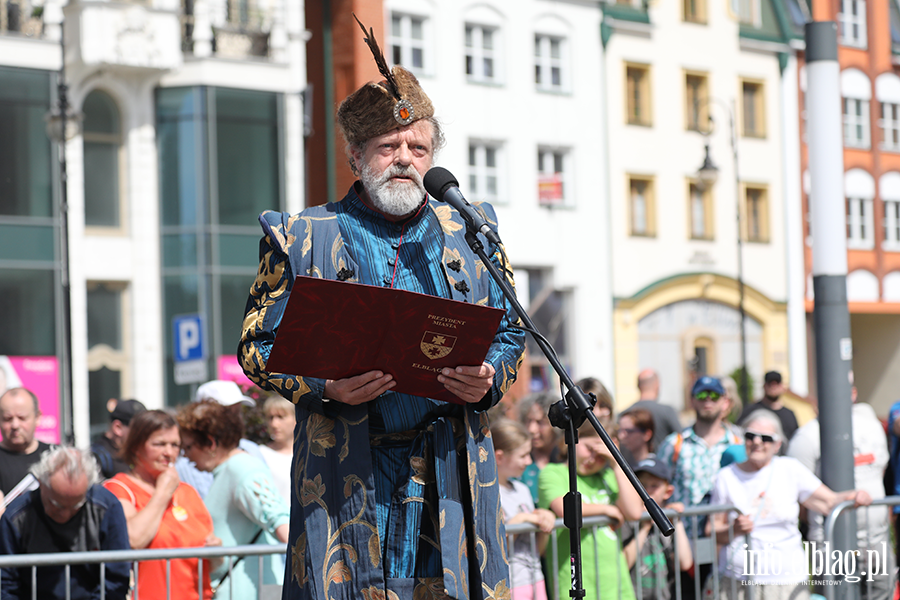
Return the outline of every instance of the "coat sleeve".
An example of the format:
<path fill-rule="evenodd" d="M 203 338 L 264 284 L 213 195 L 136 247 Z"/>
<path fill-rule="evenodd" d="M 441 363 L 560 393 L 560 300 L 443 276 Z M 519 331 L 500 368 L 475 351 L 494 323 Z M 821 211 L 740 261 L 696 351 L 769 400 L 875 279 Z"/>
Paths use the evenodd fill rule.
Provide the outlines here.
<path fill-rule="evenodd" d="M 309 223 L 298 222 L 298 216 L 267 211 L 259 219 L 265 234 L 260 243 L 258 274 L 250 290 L 250 294 L 246 305 L 241 338 L 238 349 L 238 359 L 246 375 L 260 387 L 277 393 L 310 411 L 334 418 L 340 410 L 339 403 L 322 403 L 325 380 L 270 372 L 265 367 L 297 273 L 306 275 L 302 264 L 296 269 L 292 265 L 289 253 L 290 247 L 297 238 L 293 227 L 309 226 Z"/>
<path fill-rule="evenodd" d="M 128 537 L 127 522 L 121 504 L 115 496 L 105 488 L 101 488 L 109 497 L 109 507 L 101 524 L 101 550 L 127 550 L 131 549 Z M 105 598 L 112 600 L 124 600 L 129 590 L 131 564 L 127 562 L 106 563 L 105 586 Z"/>
<path fill-rule="evenodd" d="M 487 272 L 481 275 L 490 278 L 488 305 L 506 310 L 502 318 L 497 332 L 484 360 L 491 364 L 495 371 L 493 385 L 483 400 L 474 407 L 479 410 L 485 410 L 497 404 L 515 381 L 524 356 L 525 340 L 525 333 L 520 327 L 522 322 L 499 286 Z M 515 292 L 515 286 L 511 266 L 505 254 L 505 248 L 491 244 L 489 259 Z M 490 204 L 482 203 L 477 206 L 483 213 L 488 223 L 496 229 L 497 218 Z"/>

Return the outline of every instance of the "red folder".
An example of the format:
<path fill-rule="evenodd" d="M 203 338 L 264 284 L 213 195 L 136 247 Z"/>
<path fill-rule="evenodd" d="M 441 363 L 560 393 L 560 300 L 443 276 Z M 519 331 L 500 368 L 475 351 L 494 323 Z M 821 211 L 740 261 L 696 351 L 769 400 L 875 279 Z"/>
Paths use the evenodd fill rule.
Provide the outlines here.
<path fill-rule="evenodd" d="M 270 372 L 337 380 L 377 370 L 392 374 L 396 383 L 393 391 L 461 404 L 462 400 L 444 388 L 437 378 L 442 367 L 473 366 L 482 364 L 504 313 L 502 309 L 467 303 L 396 289 L 298 276 L 294 283 L 266 368 Z"/>

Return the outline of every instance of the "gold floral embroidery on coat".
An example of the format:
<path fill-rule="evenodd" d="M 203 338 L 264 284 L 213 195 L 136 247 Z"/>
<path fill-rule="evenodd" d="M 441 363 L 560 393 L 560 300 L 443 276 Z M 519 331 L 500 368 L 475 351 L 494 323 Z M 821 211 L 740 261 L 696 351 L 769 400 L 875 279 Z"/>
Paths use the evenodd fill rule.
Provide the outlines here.
<path fill-rule="evenodd" d="M 302 587 L 307 583 L 308 577 L 306 572 L 305 555 L 307 546 L 306 541 L 307 534 L 305 531 L 299 535 L 295 543 L 292 548 L 292 579 L 297 581 L 298 585 Z"/>
<path fill-rule="evenodd" d="M 321 457 L 325 456 L 326 450 L 334 447 L 336 442 L 334 431 L 335 421 L 320 414 L 314 413 L 309 416 L 307 423 L 307 436 L 310 446 L 310 452 L 314 455 Z"/>
<path fill-rule="evenodd" d="M 418 578 L 414 587 L 413 596 L 413 600 L 441 600 L 450 599 L 444 588 L 443 582 L 443 578 L 433 577 L 429 578 Z"/>
<path fill-rule="evenodd" d="M 374 586 L 371 586 L 360 591 L 364 600 L 400 600 L 399 596 L 394 592 L 389 590 L 380 589 Z"/>
<path fill-rule="evenodd" d="M 452 219 L 451 207 L 448 205 L 442 205 L 440 206 L 434 207 L 434 211 L 445 234 L 452 237 L 454 233 L 464 228 L 463 226 Z"/>
<path fill-rule="evenodd" d="M 483 583 L 481 584 L 485 594 L 485 600 L 511 600 L 511 591 L 505 579 L 503 579 L 497 583 L 497 584 L 493 589 Z"/>

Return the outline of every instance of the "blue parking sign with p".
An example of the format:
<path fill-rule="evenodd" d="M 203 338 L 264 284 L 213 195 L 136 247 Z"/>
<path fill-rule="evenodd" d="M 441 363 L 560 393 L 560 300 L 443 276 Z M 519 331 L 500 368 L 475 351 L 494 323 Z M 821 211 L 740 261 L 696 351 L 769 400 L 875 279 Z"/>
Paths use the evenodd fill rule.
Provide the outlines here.
<path fill-rule="evenodd" d="M 203 328 L 201 315 L 195 314 L 178 316 L 173 318 L 174 332 L 174 362 L 180 362 L 205 359 L 206 355 L 203 343 Z"/>

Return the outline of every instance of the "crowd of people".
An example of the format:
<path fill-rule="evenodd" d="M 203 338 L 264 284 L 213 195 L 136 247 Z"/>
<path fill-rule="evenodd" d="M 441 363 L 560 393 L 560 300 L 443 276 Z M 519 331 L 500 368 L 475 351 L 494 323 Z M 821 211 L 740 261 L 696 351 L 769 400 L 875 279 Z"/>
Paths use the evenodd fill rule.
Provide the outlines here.
<path fill-rule="evenodd" d="M 217 380 L 200 386 L 193 401 L 175 410 L 148 410 L 137 400 L 111 401 L 109 426 L 87 450 L 45 444 L 34 439 L 38 413 L 35 395 L 20 387 L 0 395 L 0 468 L 3 499 L 0 520 L 0 555 L 109 550 L 181 548 L 285 543 L 288 537 L 289 507 L 284 481 L 290 474 L 290 457 L 283 452 L 293 433 L 293 414 L 281 398 L 268 398 L 260 407 L 269 427 L 271 441 L 263 447 L 244 439 L 243 404 L 257 405 L 234 382 Z M 262 560 L 233 557 L 206 559 L 189 558 L 138 562 L 133 577 L 129 563 L 110 563 L 101 578 L 98 564 L 73 565 L 68 581 L 63 567 L 41 567 L 34 579 L 30 568 L 1 570 L 0 593 L 4 599 L 66 597 L 98 598 L 102 587 L 106 599 L 125 598 L 131 588 L 142 599 L 235 597 L 280 598 L 284 571 L 284 556 L 270 554 Z M 203 487 L 203 495 L 179 474 L 178 462 L 186 473 L 193 473 Z M 240 448 L 241 442 L 256 450 L 256 456 Z M 262 449 L 270 454 L 268 463 L 260 458 Z"/>
<path fill-rule="evenodd" d="M 871 406 L 852 400 L 857 490 L 836 493 L 821 483 L 817 419 L 798 427 L 794 414 L 779 399 L 784 390 L 779 373 L 766 374 L 763 398 L 732 424 L 734 398 L 718 378 L 698 377 L 690 393 L 693 422 L 653 442 L 658 429 L 670 430 L 665 412 L 651 408 L 656 399 L 646 398 L 616 415 L 610 392 L 595 378 L 579 382 L 599 399 L 594 409 L 652 499 L 675 514 L 702 504 L 735 506 L 735 510 L 713 514 L 710 519 L 675 519 L 676 535 L 664 538 L 649 520 L 640 521 L 644 505 L 590 422 L 579 427 L 575 459 L 583 516 L 607 516 L 610 524 L 582 530 L 583 584 L 589 597 L 629 600 L 639 597 L 670 600 L 680 585 L 682 597 L 690 597 L 700 585 L 706 598 L 716 586 L 722 600 L 746 597 L 748 580 L 762 597 L 800 600 L 821 589 L 809 582 L 809 565 L 790 562 L 804 540 L 822 542 L 822 517 L 846 499 L 861 507 L 886 494 L 882 479 L 889 460 L 887 437 Z M 192 402 L 174 411 L 148 410 L 136 399 L 112 403 L 109 426 L 86 451 L 36 442 L 37 398 L 20 387 L 0 395 L 0 490 L 4 495 L 0 531 L 0 554 L 285 543 L 289 538 L 291 469 L 295 420 L 293 403 L 274 395 L 259 404 L 271 440 L 261 446 L 244 438 L 241 406 L 253 402 L 233 382 L 217 381 L 201 386 Z M 509 552 L 511 600 L 567 597 L 570 579 L 568 530 L 552 534 L 568 491 L 567 449 L 546 415 L 557 396 L 540 392 L 493 409 L 490 427 L 503 520 L 506 524 L 531 523 L 539 533 L 510 537 Z M 107 564 L 102 586 L 108 598 L 123 598 L 132 584 L 142 598 L 212 598 L 216 590 L 239 597 L 278 596 L 285 573 L 284 557 L 276 554 L 261 561 L 236 558 L 200 560 L 192 558 L 140 562 L 133 579 L 129 564 Z M 68 585 L 74 597 L 91 597 L 102 584 L 91 564 L 73 567 L 67 584 L 62 568 L 47 567 L 33 580 L 29 569 L 3 569 L 1 586 L 3 598 L 29 598 L 36 582 L 39 597 L 58 597 Z M 871 561 L 872 551 L 889 545 L 889 511 L 885 506 L 858 511 L 859 554 Z M 889 600 L 894 592 L 892 576 L 882 576 L 861 587 L 865 600 Z M 695 564 L 695 540 L 710 537 L 716 542 L 718 573 L 710 573 L 711 563 Z M 769 562 L 791 565 L 776 572 L 747 573 L 746 556 L 764 551 Z M 858 567 L 894 573 L 893 551 L 878 558 L 890 563 Z M 638 385 L 658 392 L 658 375 L 643 371 Z M 557 545 L 551 560 L 547 542 Z M 796 429 L 790 438 L 785 425 Z"/>
<path fill-rule="evenodd" d="M 870 405 L 853 402 L 856 490 L 835 493 L 820 481 L 818 420 L 814 419 L 801 427 L 783 400 L 785 389 L 779 372 L 765 374 L 762 398 L 742 410 L 731 378 L 699 377 L 690 389 L 690 413 L 677 417 L 673 408 L 659 403 L 659 377 L 651 368 L 641 372 L 638 382 L 641 400 L 614 416 L 608 390 L 593 377 L 578 384 L 598 397 L 595 412 L 609 430 L 627 462 L 650 495 L 661 506 L 677 514 L 689 507 L 728 505 L 738 510 L 676 519 L 675 536 L 664 538 L 648 519 L 637 522 L 644 508 L 589 422 L 581 426 L 576 454 L 577 475 L 584 516 L 606 515 L 612 524 L 582 531 L 584 587 L 588 597 L 628 599 L 639 597 L 670 600 L 679 586 L 682 597 L 712 596 L 717 589 L 722 600 L 746 599 L 751 588 L 764 599 L 801 599 L 822 591 L 822 580 L 811 576 L 811 565 L 789 562 L 805 552 L 804 542 L 819 542 L 811 550 L 822 558 L 822 520 L 839 503 L 850 499 L 858 508 L 886 495 L 882 479 L 888 464 L 888 438 Z M 528 600 L 552 597 L 551 581 L 557 581 L 559 597 L 567 597 L 570 584 L 568 531 L 555 536 L 557 564 L 549 564 L 543 508 L 560 518 L 568 481 L 562 433 L 550 426 L 546 409 L 559 398 L 542 392 L 498 408 L 493 428 L 498 465 L 509 465 L 500 476 L 506 524 L 530 522 L 540 529 L 536 544 L 526 544 L 527 535 L 514 536 L 510 545 L 510 563 L 531 565 L 513 571 L 512 600 Z M 860 582 L 861 597 L 871 600 L 890 600 L 895 590 L 894 553 L 890 545 L 888 509 L 882 506 L 858 510 L 858 536 L 861 561 L 857 571 L 890 573 Z M 712 559 L 697 548 L 709 539 L 716 551 L 718 572 L 712 573 Z M 531 433 L 530 444 L 511 434 L 515 431 Z M 537 494 L 523 501 L 523 492 L 537 487 Z"/>

